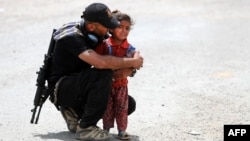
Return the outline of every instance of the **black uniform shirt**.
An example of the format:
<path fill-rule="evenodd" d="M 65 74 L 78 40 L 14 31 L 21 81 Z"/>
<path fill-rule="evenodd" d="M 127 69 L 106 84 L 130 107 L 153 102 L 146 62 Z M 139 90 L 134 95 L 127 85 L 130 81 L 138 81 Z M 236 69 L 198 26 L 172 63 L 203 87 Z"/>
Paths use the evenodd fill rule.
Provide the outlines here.
<path fill-rule="evenodd" d="M 65 36 L 61 39 L 57 40 L 54 51 L 51 68 L 50 69 L 49 85 L 50 87 L 55 85 L 55 84 L 60 78 L 64 76 L 68 76 L 73 74 L 78 73 L 83 69 L 87 69 L 91 67 L 91 65 L 81 60 L 78 56 L 83 52 L 90 48 L 94 49 L 94 46 L 85 37 L 78 34 L 79 33 L 80 29 L 78 31 L 78 33 L 71 32 L 73 33 L 72 34 Z M 81 32 L 84 32 L 85 29 L 83 29 L 85 28 L 81 29 Z M 76 28 L 79 26 L 74 26 L 71 28 Z"/>

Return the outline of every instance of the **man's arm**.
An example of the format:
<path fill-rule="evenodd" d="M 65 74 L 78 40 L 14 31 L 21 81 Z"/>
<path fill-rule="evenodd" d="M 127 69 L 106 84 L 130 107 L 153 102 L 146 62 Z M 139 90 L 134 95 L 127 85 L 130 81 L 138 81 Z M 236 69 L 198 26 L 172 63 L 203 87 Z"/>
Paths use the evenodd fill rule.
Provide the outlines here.
<path fill-rule="evenodd" d="M 127 68 L 131 67 L 136 69 L 140 69 L 142 66 L 143 62 L 143 58 L 144 57 L 140 56 L 139 52 L 135 52 L 135 56 L 134 54 L 133 58 L 126 58 L 116 57 L 108 55 L 101 55 L 97 54 L 94 50 L 89 49 L 81 53 L 78 57 L 82 60 L 90 64 L 96 68 L 101 69 L 116 69 Z"/>

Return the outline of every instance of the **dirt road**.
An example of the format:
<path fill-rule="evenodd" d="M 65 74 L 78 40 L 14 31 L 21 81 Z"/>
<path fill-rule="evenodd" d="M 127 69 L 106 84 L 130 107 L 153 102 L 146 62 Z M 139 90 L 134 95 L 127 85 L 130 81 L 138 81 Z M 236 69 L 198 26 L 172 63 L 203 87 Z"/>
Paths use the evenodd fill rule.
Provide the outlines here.
<path fill-rule="evenodd" d="M 168 0 L 140 0 L 134 1 L 130 0 L 120 1 L 111 0 L 109 1 L 100 1 L 107 4 L 112 10 L 119 9 L 130 14 L 136 22 L 129 36 L 130 41 L 141 53 L 145 59 L 144 66 L 129 83 L 129 92 L 137 99 L 137 111 L 129 117 L 128 133 L 139 136 L 140 141 L 223 141 L 223 125 L 228 124 L 250 124 L 250 109 L 250 65 L 250 39 L 250 0 L 180 0 L 176 1 Z M 1 23 L 0 30 L 0 99 L 1 103 L 0 122 L 0 141 L 39 141 L 43 140 L 54 141 L 66 141 L 75 140 L 75 135 L 67 132 L 67 128 L 60 114 L 48 100 L 43 107 L 38 125 L 30 124 L 31 113 L 30 111 L 33 107 L 33 100 L 36 87 L 36 72 L 42 64 L 43 58 L 47 50 L 52 29 L 57 28 L 63 24 L 72 21 L 78 21 L 82 12 L 86 6 L 95 1 L 87 0 L 83 1 L 77 0 L 46 1 L 38 0 L 34 1 L 30 0 L 0 0 L 0 19 Z M 111 132 L 116 133 L 115 128 Z"/>

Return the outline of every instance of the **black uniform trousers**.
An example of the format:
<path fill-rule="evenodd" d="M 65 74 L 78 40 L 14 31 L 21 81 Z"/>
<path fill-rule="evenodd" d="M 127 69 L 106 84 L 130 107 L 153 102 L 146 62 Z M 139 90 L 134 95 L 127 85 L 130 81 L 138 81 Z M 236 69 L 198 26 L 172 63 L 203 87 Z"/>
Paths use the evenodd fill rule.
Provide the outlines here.
<path fill-rule="evenodd" d="M 70 107 L 73 108 L 81 119 L 80 122 L 80 127 L 85 128 L 91 126 L 95 126 L 102 117 L 106 109 L 107 104 L 109 95 L 111 91 L 111 85 L 112 81 L 113 71 L 109 69 L 99 69 L 92 68 L 83 70 L 79 73 L 64 77 L 60 83 L 58 87 L 58 92 L 57 97 L 58 101 L 58 105 L 66 108 Z M 129 97 L 129 109 L 128 114 L 131 114 L 135 109 L 136 104 L 134 99 L 131 97 Z"/>

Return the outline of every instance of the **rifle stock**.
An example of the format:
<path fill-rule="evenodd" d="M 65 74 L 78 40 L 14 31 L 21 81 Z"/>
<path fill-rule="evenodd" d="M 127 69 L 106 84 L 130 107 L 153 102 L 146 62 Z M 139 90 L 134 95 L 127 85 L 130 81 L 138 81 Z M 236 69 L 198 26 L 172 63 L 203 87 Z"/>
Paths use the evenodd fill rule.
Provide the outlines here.
<path fill-rule="evenodd" d="M 52 57 L 55 44 L 55 42 L 53 38 L 53 33 L 57 30 L 53 29 L 52 36 L 50 42 L 49 48 L 47 53 L 44 58 L 44 63 L 42 67 L 40 67 L 40 70 L 36 73 L 38 74 L 36 82 L 37 82 L 36 85 L 37 87 L 34 100 L 34 107 L 31 111 L 32 113 L 32 115 L 30 123 L 34 124 L 34 120 L 35 120 L 35 124 L 39 123 L 38 122 L 41 110 L 44 103 L 47 99 L 49 96 L 48 87 L 48 83 L 45 82 L 49 79 L 48 78 L 49 69 Z M 35 112 L 37 112 L 37 108 L 39 108 L 38 111 L 38 113 Z"/>

